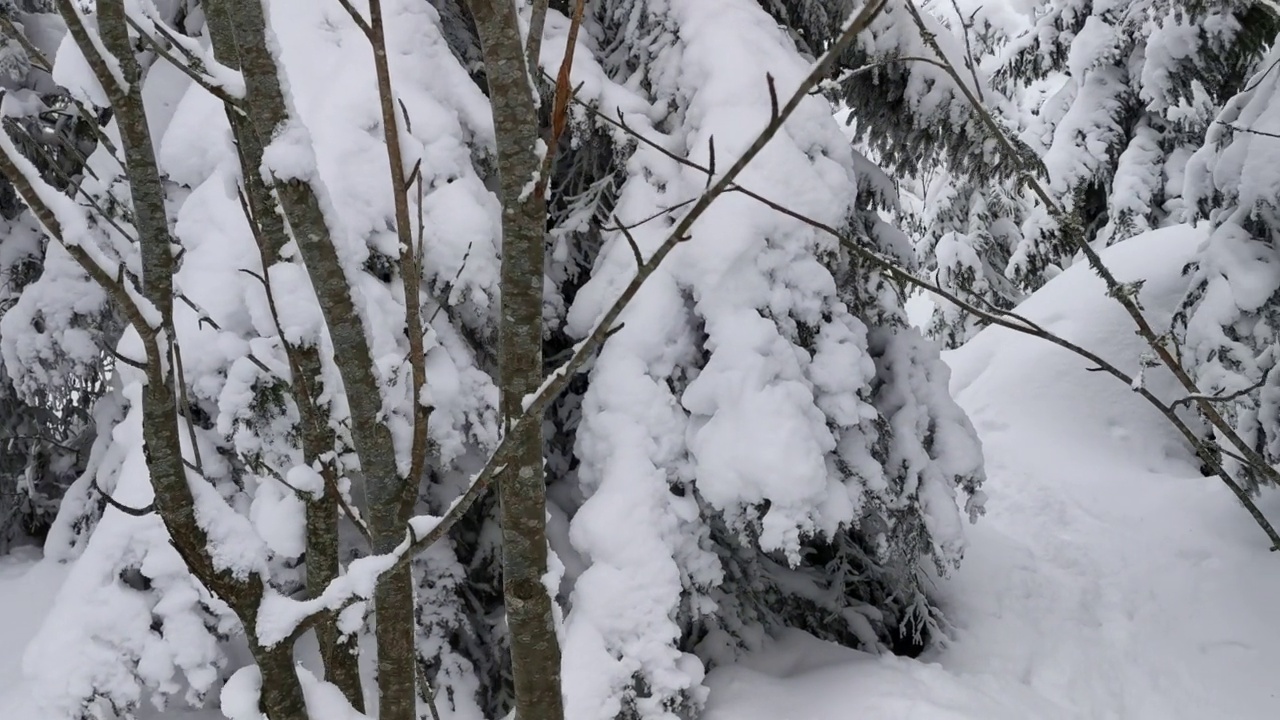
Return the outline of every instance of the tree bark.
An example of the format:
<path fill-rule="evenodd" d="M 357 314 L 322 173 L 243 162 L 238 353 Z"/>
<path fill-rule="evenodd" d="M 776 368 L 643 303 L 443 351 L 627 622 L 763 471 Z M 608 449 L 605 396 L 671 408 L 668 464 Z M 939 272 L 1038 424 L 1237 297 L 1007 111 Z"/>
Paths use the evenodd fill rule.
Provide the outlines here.
<path fill-rule="evenodd" d="M 378 419 L 382 409 L 382 394 L 374 373 L 372 360 L 361 319 L 356 311 L 350 283 L 340 263 L 317 196 L 308 183 L 298 179 L 276 180 L 274 187 L 313 284 L 333 346 L 351 413 L 351 431 L 364 475 L 369 525 L 375 553 L 389 553 L 404 537 L 405 525 L 413 509 L 410 499 L 416 497 L 416 481 L 399 475 L 390 430 Z M 384 575 L 375 589 L 376 630 L 378 665 L 379 711 L 380 720 L 416 720 L 415 627 L 412 573 L 408 563 Z M 275 61 L 267 49 L 266 20 L 261 0 L 209 0 L 207 12 L 227 11 L 246 83 L 249 116 L 260 137 L 267 138 L 290 119 Z"/>
<path fill-rule="evenodd" d="M 144 452 L 155 495 L 155 507 L 170 534 L 175 548 L 196 577 L 229 604 L 247 628 L 252 629 L 264 591 L 264 578 L 237 579 L 228 571 L 216 569 L 208 552 L 208 536 L 195 518 L 195 502 L 182 453 L 176 375 L 178 347 L 173 320 L 174 241 L 169 232 L 165 195 L 142 99 L 142 71 L 136 59 L 122 2 L 98 2 L 99 31 L 104 49 L 114 57 L 120 69 L 122 84 L 100 71 L 99 78 L 108 93 L 117 118 L 142 262 L 142 294 L 159 315 L 160 326 L 137 326 L 147 351 L 147 382 L 143 390 L 143 424 Z M 263 704 L 271 720 L 308 720 L 303 693 L 292 663 L 292 644 L 265 650 L 251 643 L 263 665 Z M 58 1 L 82 51 L 102 61 L 70 0 Z"/>
<path fill-rule="evenodd" d="M 306 565 L 308 594 L 314 598 L 339 576 L 339 509 L 336 466 L 322 457 L 337 450 L 336 438 L 330 423 L 330 412 L 317 404 L 322 366 L 319 350 L 315 345 L 298 345 L 287 341 L 280 333 L 293 378 L 292 388 L 298 410 L 304 464 L 318 466 L 326 484 L 323 497 L 307 503 Z M 261 259 L 263 285 L 274 315 L 276 310 L 268 271 L 275 263 L 282 262 L 281 253 L 289 238 L 274 198 L 258 172 L 262 162 L 264 145 L 247 117 L 228 109 L 227 115 L 240 159 L 244 198 Z M 355 710 L 364 711 L 363 688 L 358 667 L 358 642 L 353 638 L 343 638 L 334 622 L 322 622 L 315 628 L 327 681 L 335 683 Z M 240 63 L 228 17 L 222 12 L 206 12 L 215 58 L 228 67 L 239 69 Z"/>
<path fill-rule="evenodd" d="M 471 0 L 470 5 L 482 44 L 497 139 L 502 216 L 501 315 L 499 330 L 499 361 L 502 418 L 508 430 L 523 413 L 522 398 L 537 391 L 542 382 L 542 303 L 546 209 L 544 197 L 534 190 L 542 164 L 539 148 L 540 128 L 534 90 L 513 2 L 506 0 Z M 546 490 L 542 453 L 542 424 L 535 418 L 518 425 L 511 452 L 500 460 L 507 466 L 498 479 L 503 539 L 503 586 L 510 632 L 517 720 L 560 720 L 563 716 L 560 674 L 561 653 L 555 631 L 551 597 L 541 581 L 547 571 Z"/>

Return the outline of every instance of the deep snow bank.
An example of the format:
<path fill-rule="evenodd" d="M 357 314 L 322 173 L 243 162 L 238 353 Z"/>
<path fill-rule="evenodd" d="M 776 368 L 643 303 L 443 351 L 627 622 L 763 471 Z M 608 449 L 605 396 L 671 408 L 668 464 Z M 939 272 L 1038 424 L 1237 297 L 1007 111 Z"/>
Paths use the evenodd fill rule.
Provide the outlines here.
<path fill-rule="evenodd" d="M 1052 345 L 1002 329 L 988 329 L 946 358 L 953 369 L 953 388 L 983 437 L 988 466 L 989 515 L 969 530 L 970 547 L 962 570 L 939 586 L 957 637 L 932 663 L 868 656 L 791 634 L 756 659 L 712 673 L 711 720 L 914 718 L 925 720 L 1024 718 L 1088 720 L 1267 720 L 1280 716 L 1280 697 L 1272 672 L 1280 663 L 1280 627 L 1273 614 L 1280 601 L 1280 555 L 1268 553 L 1266 539 L 1216 478 L 1203 478 L 1174 431 L 1141 398 L 1110 376 L 1087 371 L 1087 363 Z M 1088 268 L 1078 264 L 1023 303 L 1018 312 L 1132 372 L 1145 349 L 1128 319 Z M 1145 234 L 1108 250 L 1103 257 L 1121 280 L 1147 279 L 1141 297 L 1153 324 L 1165 326 L 1187 283 L 1180 273 L 1205 233 L 1177 226 Z M 1168 377 L 1148 371 L 1147 386 L 1170 398 L 1175 389 Z M 1274 492 L 1261 498 L 1263 509 L 1280 522 L 1280 498 Z"/>

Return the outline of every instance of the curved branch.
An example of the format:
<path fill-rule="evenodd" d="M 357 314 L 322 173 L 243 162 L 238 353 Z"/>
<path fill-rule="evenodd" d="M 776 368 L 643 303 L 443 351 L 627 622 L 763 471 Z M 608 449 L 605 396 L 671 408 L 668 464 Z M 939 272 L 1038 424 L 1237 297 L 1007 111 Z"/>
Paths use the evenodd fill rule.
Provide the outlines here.
<path fill-rule="evenodd" d="M 116 500 L 108 493 L 102 489 L 95 478 L 90 480 L 90 487 L 111 507 L 132 517 L 142 517 L 154 513 L 156 508 L 154 501 L 146 506 L 141 508 L 136 508 L 122 504 Z"/>

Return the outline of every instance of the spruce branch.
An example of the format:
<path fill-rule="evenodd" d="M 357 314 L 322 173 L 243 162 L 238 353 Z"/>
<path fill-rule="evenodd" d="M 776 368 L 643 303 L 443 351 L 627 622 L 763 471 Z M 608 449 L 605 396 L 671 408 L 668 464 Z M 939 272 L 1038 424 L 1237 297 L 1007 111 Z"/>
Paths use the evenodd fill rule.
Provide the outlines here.
<path fill-rule="evenodd" d="M 1134 324 L 1139 334 L 1189 395 L 1198 397 L 1202 394 L 1195 381 L 1166 345 L 1145 315 L 1135 294 L 1127 290 L 1125 283 L 1120 282 L 1085 236 L 1079 233 L 1067 232 L 1067 236 L 1084 255 L 1089 265 L 1105 284 L 1109 294 L 1119 302 Z M 1013 157 L 1018 157 L 1013 142 L 982 101 L 973 94 L 933 37 L 925 28 L 925 23 L 913 0 L 906 0 L 905 4 L 922 35 L 967 101 L 987 126 L 993 138 Z M 1275 469 L 1239 436 L 1212 403 L 1202 398 L 1195 401 L 1198 409 L 1241 455 L 1249 459 L 1250 468 L 1280 485 L 1280 472 Z M 1021 166 L 1016 169 L 1022 182 L 1042 203 L 1062 227 L 1070 227 L 1065 210 L 1055 200 L 1038 178 Z M 1233 491 L 1239 496 L 1245 492 L 1232 482 Z"/>
<path fill-rule="evenodd" d="M 1280 535 L 1246 491 L 1232 479 L 1218 459 L 1215 448 L 1199 437 L 1194 431 L 1176 412 L 1177 404 L 1166 403 L 1127 373 L 1094 352 L 1048 331 L 1038 324 L 1012 311 L 997 309 L 982 297 L 975 298 L 987 307 L 980 307 L 930 281 L 918 277 L 891 260 L 863 245 L 858 239 L 827 224 L 809 217 L 740 185 L 730 184 L 728 191 L 740 193 L 779 213 L 810 226 L 838 240 L 846 250 L 869 265 L 900 281 L 941 297 L 961 309 L 992 324 L 1054 344 L 1092 363 L 1090 370 L 1108 374 L 1130 387 L 1160 412 L 1167 421 L 1177 429 L 1197 455 L 1233 493 L 1268 537 L 1274 550 L 1280 550 Z M 640 142 L 653 148 L 672 160 L 711 176 L 714 170 L 673 152 L 631 127 L 621 119 L 615 120 L 588 102 L 576 99 L 577 103 L 601 120 L 622 130 Z"/>
<path fill-rule="evenodd" d="M 401 544 L 381 557 L 391 561 L 380 570 L 379 577 L 406 567 L 412 558 L 445 536 L 486 493 L 493 481 L 506 469 L 508 456 L 523 424 L 540 422 L 546 410 L 606 340 L 622 328 L 618 320 L 647 280 L 678 245 L 691 239 L 690 230 L 716 199 L 733 189 L 735 180 L 782 128 L 810 91 L 828 75 L 837 57 L 870 25 L 883 9 L 887 0 L 870 0 L 852 19 L 838 38 L 745 151 L 698 199 L 634 276 L 585 338 L 576 344 L 570 358 L 547 378 L 538 390 L 522 401 L 523 412 L 509 422 L 500 441 L 481 470 L 474 475 L 467 488 L 440 517 L 417 517 L 408 522 Z M 317 601 L 320 606 L 302 617 L 295 629 L 279 641 L 288 644 L 319 623 L 333 621 L 344 610 L 368 599 L 332 583 Z M 415 525 L 431 527 L 423 535 L 418 534 Z"/>

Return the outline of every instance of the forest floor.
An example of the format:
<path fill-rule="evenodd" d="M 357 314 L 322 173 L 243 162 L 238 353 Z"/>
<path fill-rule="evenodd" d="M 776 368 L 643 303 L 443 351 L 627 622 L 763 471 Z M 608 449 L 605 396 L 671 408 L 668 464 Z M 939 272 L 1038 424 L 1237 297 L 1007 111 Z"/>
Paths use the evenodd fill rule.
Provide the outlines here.
<path fill-rule="evenodd" d="M 1280 662 L 1280 554 L 1269 553 L 1266 539 L 1218 480 L 1201 476 L 1193 459 L 1159 416 L 1128 388 L 1053 346 L 995 328 L 948 354 L 953 389 L 982 437 L 988 465 L 988 514 L 969 530 L 970 545 L 962 568 L 938 583 L 938 593 L 954 629 L 952 642 L 918 660 L 868 655 L 791 633 L 743 663 L 712 672 L 708 720 L 1270 720 L 1280 717 L 1280 687 L 1273 675 Z M 1126 368 L 1136 367 L 1143 348 L 1122 314 L 1087 269 L 1075 266 L 1019 307 L 1019 312 Z M 21 649 L 30 640 L 63 579 L 64 570 L 28 551 L 0 562 L 0 719 L 33 720 L 21 671 Z M 1152 319 L 1164 323 L 1186 285 L 1180 271 L 1202 236 L 1186 228 L 1171 228 L 1127 241 L 1105 255 L 1122 281 L 1146 277 L 1143 300 Z M 1260 498 L 1263 511 L 1280 522 L 1280 492 Z M 1167 378 L 1148 372 L 1147 387 L 1173 398 Z"/>
<path fill-rule="evenodd" d="M 1280 686 L 1273 673 L 1280 664 L 1280 554 L 1269 552 L 1266 538 L 1218 478 L 1203 478 L 1189 452 L 1164 419 L 1128 387 L 1057 347 L 1002 329 L 989 329 L 946 357 L 952 369 L 952 388 L 982 437 L 987 464 L 988 514 L 968 531 L 970 545 L 961 568 L 938 585 L 948 618 L 956 627 L 952 644 L 920 661 L 870 656 L 817 642 L 796 633 L 744 664 L 714 672 L 710 720 L 1273 720 L 1280 717 Z M 1020 313 L 1128 370 L 1136 369 L 1143 347 L 1130 322 L 1088 268 L 1076 265 L 1019 306 Z M 1146 276 L 1142 298 L 1151 319 L 1165 323 L 1187 284 L 1180 272 L 1203 235 L 1177 226 L 1130 240 L 1106 252 L 1106 260 L 1123 282 Z M 1146 386 L 1164 397 L 1175 397 L 1171 380 L 1148 370 Z M 1280 523 L 1280 492 L 1260 497 L 1262 511 Z"/>

